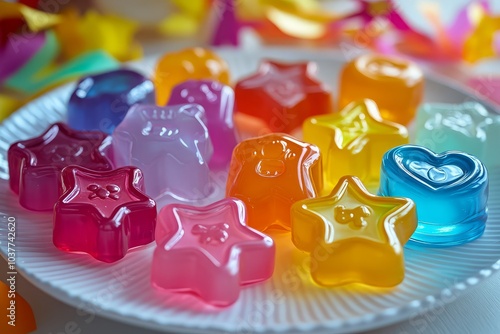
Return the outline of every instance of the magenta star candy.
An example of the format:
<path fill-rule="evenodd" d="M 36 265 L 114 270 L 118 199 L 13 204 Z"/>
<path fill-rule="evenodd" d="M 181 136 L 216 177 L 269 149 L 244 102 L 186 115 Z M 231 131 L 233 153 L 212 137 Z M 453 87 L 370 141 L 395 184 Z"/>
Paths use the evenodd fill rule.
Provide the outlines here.
<path fill-rule="evenodd" d="M 218 306 L 228 306 L 237 300 L 242 285 L 263 281 L 271 277 L 274 269 L 275 246 L 271 238 L 247 226 L 245 204 L 236 198 L 226 198 L 205 207 L 199 207 L 176 204 L 167 205 L 159 212 L 156 236 L 157 247 L 154 252 L 152 268 L 152 282 L 156 287 L 172 291 L 193 292 L 207 303 Z"/>
<path fill-rule="evenodd" d="M 206 123 L 214 149 L 213 155 L 209 163 L 210 168 L 216 170 L 225 169 L 228 165 L 230 161 L 232 152 L 237 143 L 236 133 L 233 122 L 234 98 L 234 92 L 231 87 L 225 85 L 215 81 L 205 80 L 196 81 L 192 80 L 181 83 L 173 88 L 168 105 L 172 105 L 192 103 L 200 104 L 205 109 Z"/>
<path fill-rule="evenodd" d="M 71 129 L 63 123 L 55 123 L 49 127 L 47 131 L 38 137 L 17 142 L 11 145 L 8 151 L 8 158 L 10 181 L 10 187 L 19 197 L 20 204 L 27 209 L 40 211 L 51 210 L 59 197 L 60 182 L 60 173 L 63 168 L 69 165 L 78 165 L 95 170 L 112 170 L 111 162 L 102 154 L 102 149 L 105 145 L 107 135 L 99 131 L 77 131 Z"/>
<path fill-rule="evenodd" d="M 135 105 L 130 109 L 122 123 L 118 125 L 113 134 L 112 150 L 115 166 L 126 166 L 131 165 L 139 167 L 144 173 L 147 194 L 156 199 L 164 195 L 168 195 L 177 200 L 188 201 L 202 199 L 213 193 L 213 188 L 210 182 L 208 163 L 213 151 L 207 128 L 203 122 L 204 116 L 204 110 L 200 105 L 194 104 L 181 105 L 161 107 L 153 105 Z"/>
<path fill-rule="evenodd" d="M 62 250 L 72 252 L 85 252 L 97 259 L 104 262 L 114 262 L 124 257 L 128 249 L 147 244 L 154 240 L 157 213 L 155 202 L 144 194 L 143 177 L 142 172 L 136 167 L 125 167 L 110 171 L 94 171 L 76 166 L 69 166 L 62 171 L 62 182 L 63 193 L 54 207 L 54 219 L 53 242 L 56 247 Z"/>

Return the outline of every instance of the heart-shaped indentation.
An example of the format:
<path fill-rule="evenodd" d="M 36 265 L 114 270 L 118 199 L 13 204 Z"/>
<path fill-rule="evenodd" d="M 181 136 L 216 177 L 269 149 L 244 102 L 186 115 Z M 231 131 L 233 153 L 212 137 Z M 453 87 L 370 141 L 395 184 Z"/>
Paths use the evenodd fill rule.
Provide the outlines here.
<path fill-rule="evenodd" d="M 383 160 L 383 173 L 388 173 L 393 177 L 406 180 L 405 182 L 410 184 L 415 181 L 419 181 L 414 185 L 422 185 L 436 189 L 463 186 L 477 178 L 484 178 L 486 173 L 485 169 L 481 162 L 476 158 L 463 152 L 453 151 L 445 152 L 441 154 L 437 154 L 423 147 L 414 145 L 404 145 L 395 148 L 387 152 Z"/>
<path fill-rule="evenodd" d="M 277 177 L 281 175 L 285 172 L 285 165 L 283 161 L 282 160 L 274 159 L 263 159 L 261 160 L 260 160 L 256 167 L 256 171 L 260 176 L 267 177 Z"/>
<path fill-rule="evenodd" d="M 412 171 L 416 174 L 434 183 L 439 184 L 447 184 L 455 181 L 463 176 L 464 172 L 459 166 L 453 165 L 434 166 L 424 161 L 410 161 L 408 165 L 408 170 Z"/>

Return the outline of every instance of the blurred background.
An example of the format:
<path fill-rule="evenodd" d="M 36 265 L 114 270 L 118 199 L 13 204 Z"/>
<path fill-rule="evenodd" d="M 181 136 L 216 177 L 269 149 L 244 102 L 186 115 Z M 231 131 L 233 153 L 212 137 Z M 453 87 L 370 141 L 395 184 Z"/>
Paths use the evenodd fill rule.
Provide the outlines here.
<path fill-rule="evenodd" d="M 463 0 L 419 1 L 361 0 L 122 0 L 19 0 L 15 1 L 0 1 L 0 121 L 24 104 L 58 85 L 86 74 L 108 70 L 116 67 L 122 62 L 138 60 L 146 56 L 194 45 L 248 49 L 267 47 L 295 47 L 338 51 L 348 59 L 368 50 L 413 58 L 428 70 L 440 73 L 475 90 L 479 94 L 500 105 L 500 0 L 467 1 Z"/>

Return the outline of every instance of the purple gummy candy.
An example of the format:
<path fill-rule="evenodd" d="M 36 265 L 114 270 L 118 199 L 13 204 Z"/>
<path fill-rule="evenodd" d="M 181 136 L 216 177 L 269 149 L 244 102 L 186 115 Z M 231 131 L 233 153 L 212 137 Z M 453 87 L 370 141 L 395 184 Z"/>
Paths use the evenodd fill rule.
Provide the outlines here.
<path fill-rule="evenodd" d="M 196 81 L 192 80 L 181 83 L 173 88 L 168 105 L 172 105 L 192 103 L 200 104 L 205 110 L 206 123 L 214 149 L 213 155 L 209 163 L 211 169 L 218 170 L 227 168 L 231 158 L 232 152 L 237 143 L 237 139 L 233 122 L 234 98 L 234 92 L 231 87 L 227 86 L 215 81 L 205 80 Z"/>
<path fill-rule="evenodd" d="M 140 168 L 144 174 L 147 194 L 156 199 L 164 195 L 168 195 L 177 200 L 188 201 L 202 199 L 214 192 L 210 181 L 208 163 L 213 151 L 207 129 L 203 121 L 204 109 L 198 104 L 187 104 L 174 106 L 136 105 L 131 108 L 122 123 L 118 125 L 113 134 L 112 151 L 114 162 L 117 167 L 132 165 Z"/>
<path fill-rule="evenodd" d="M 10 180 L 10 187 L 19 197 L 20 204 L 27 209 L 39 211 L 52 210 L 60 194 L 60 173 L 63 168 L 69 165 L 77 165 L 96 170 L 112 170 L 111 162 L 101 153 L 106 141 L 107 135 L 99 131 L 76 131 L 71 129 L 63 123 L 54 123 L 42 135 L 30 139 L 17 142 L 11 145 L 8 151 L 8 157 Z"/>

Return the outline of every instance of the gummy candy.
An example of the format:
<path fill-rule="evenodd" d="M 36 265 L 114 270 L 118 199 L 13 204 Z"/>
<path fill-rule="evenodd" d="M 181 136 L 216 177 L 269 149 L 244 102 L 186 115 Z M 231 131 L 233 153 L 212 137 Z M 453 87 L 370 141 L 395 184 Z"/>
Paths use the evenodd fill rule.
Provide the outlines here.
<path fill-rule="evenodd" d="M 500 142 L 500 116 L 489 114 L 487 110 L 480 104 L 476 102 L 467 102 L 460 104 L 453 104 L 435 103 L 425 104 L 419 108 L 416 120 L 415 143 L 437 152 L 441 152 L 449 150 L 458 150 L 477 156 L 487 167 L 500 165 L 500 158 L 496 144 Z"/>
<path fill-rule="evenodd" d="M 63 168 L 69 165 L 77 165 L 96 170 L 112 170 L 111 162 L 103 155 L 102 151 L 107 144 L 106 134 L 98 131 L 76 131 L 71 129 L 63 123 L 54 123 L 42 135 L 30 139 L 17 142 L 11 145 L 8 151 L 8 156 L 10 187 L 19 197 L 20 204 L 27 209 L 39 211 L 52 210 L 55 203 L 59 197 L 60 173 Z"/>
<path fill-rule="evenodd" d="M 119 69 L 112 71 L 103 73 L 82 78 L 76 87 L 69 100 L 67 116 L 69 125 L 75 129 L 80 130 L 100 130 L 106 133 L 111 134 L 116 126 L 122 121 L 130 107 L 137 103 L 154 103 L 154 88 L 152 82 L 139 73 L 128 69 Z"/>
<path fill-rule="evenodd" d="M 160 107 L 153 105 L 136 105 L 131 108 L 124 119 L 113 132 L 112 153 L 115 166 L 136 166 L 143 170 L 147 194 L 156 199 L 164 195 L 168 195 L 178 200 L 187 201 L 205 198 L 212 193 L 213 189 L 210 183 L 209 170 L 207 163 L 212 154 L 212 145 L 209 138 L 208 131 L 203 121 L 204 111 L 200 105 L 193 104 Z"/>
<path fill-rule="evenodd" d="M 147 244 L 154 240 L 156 220 L 157 215 L 155 202 L 144 194 L 143 177 L 142 172 L 137 168 L 128 166 L 110 171 L 94 171 L 76 166 L 69 166 L 62 170 L 62 195 L 54 207 L 54 217 L 53 244 L 60 249 L 71 252 L 86 252 L 102 262 L 114 262 L 124 257 L 128 249 Z"/>
<path fill-rule="evenodd" d="M 158 62 L 154 74 L 153 80 L 156 90 L 156 104 L 161 105 L 165 105 L 169 99 L 172 88 L 178 84 L 188 80 L 208 79 L 218 81 L 223 84 L 229 85 L 230 78 L 228 66 L 225 61 L 213 52 L 207 49 L 198 47 L 194 48 L 190 48 L 175 52 L 165 54 Z"/>
<path fill-rule="evenodd" d="M 257 73 L 238 82 L 235 87 L 236 105 L 237 112 L 263 120 L 264 125 L 274 132 L 281 132 L 290 133 L 300 127 L 303 121 L 310 116 L 332 112 L 332 104 L 330 92 L 313 76 L 316 69 L 315 64 L 311 62 L 288 64 L 271 61 L 263 61 Z"/>
<path fill-rule="evenodd" d="M 373 99 L 377 104 L 383 119 L 406 125 L 414 118 L 418 106 L 423 99 L 424 83 L 423 73 L 417 65 L 407 60 L 398 58 L 370 54 L 366 54 L 359 57 L 348 63 L 342 70 L 339 83 L 340 88 L 339 97 L 339 105 L 341 109 L 351 102 L 365 98 Z"/>
<path fill-rule="evenodd" d="M 247 226 L 245 206 L 242 201 L 234 198 L 226 198 L 205 207 L 198 207 L 179 204 L 166 205 L 159 213 L 156 235 L 157 248 L 154 253 L 152 268 L 152 284 L 160 288 L 175 291 L 187 291 L 196 293 L 205 302 L 218 306 L 228 306 L 237 300 L 242 285 L 263 281 L 271 277 L 274 269 L 275 246 L 271 238 Z"/>
<path fill-rule="evenodd" d="M 322 187 L 321 170 L 321 157 L 317 146 L 302 142 L 285 134 L 271 134 L 263 136 L 246 140 L 238 144 L 233 152 L 226 189 L 226 196 L 239 198 L 246 204 L 248 215 L 248 225 L 261 231 L 275 226 L 285 229 L 290 229 L 290 206 L 298 200 L 317 196 Z"/>
<path fill-rule="evenodd" d="M 351 283 L 359 283 L 380 287 L 392 287 L 402 282 L 404 278 L 404 266 L 403 247 L 417 227 L 417 218 L 415 205 L 410 199 L 375 196 L 369 193 L 358 178 L 353 176 L 344 176 L 339 181 L 329 196 L 298 201 L 291 208 L 292 230 L 292 241 L 298 249 L 311 253 L 311 276 L 316 283 L 325 286 L 336 286 Z"/>
<path fill-rule="evenodd" d="M 423 147 L 414 145 L 404 145 L 390 150 L 383 157 L 379 193 L 383 196 L 401 196 L 410 198 L 417 204 L 418 226 L 410 241 L 429 246 L 450 246 L 462 244 L 475 239 L 482 235 L 487 217 L 488 183 L 487 171 L 483 164 L 474 156 L 458 151 L 448 151 L 437 154 Z"/>
<path fill-rule="evenodd" d="M 356 175 L 368 186 L 378 185 L 380 172 L 380 163 L 385 152 L 389 149 L 399 145 L 408 143 L 408 133 L 405 127 L 398 124 L 382 120 L 379 113 L 377 106 L 372 100 L 365 99 L 347 105 L 341 112 L 328 115 L 316 116 L 308 119 L 303 125 L 303 133 L 304 141 L 309 142 L 318 146 L 322 155 L 325 190 L 329 193 L 340 178 L 345 175 Z"/>
<path fill-rule="evenodd" d="M 227 168 L 231 158 L 232 152 L 237 143 L 236 135 L 233 122 L 234 94 L 232 88 L 215 81 L 204 80 L 196 81 L 192 80 L 181 83 L 173 88 L 168 105 L 173 105 L 191 103 L 201 104 L 205 111 L 206 123 L 214 149 L 213 155 L 209 163 L 211 169 L 219 170 Z"/>

